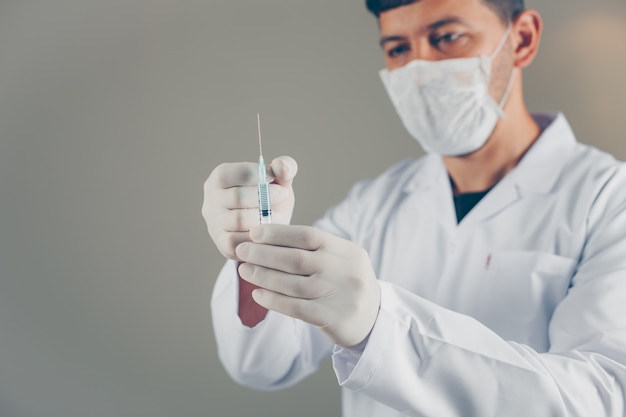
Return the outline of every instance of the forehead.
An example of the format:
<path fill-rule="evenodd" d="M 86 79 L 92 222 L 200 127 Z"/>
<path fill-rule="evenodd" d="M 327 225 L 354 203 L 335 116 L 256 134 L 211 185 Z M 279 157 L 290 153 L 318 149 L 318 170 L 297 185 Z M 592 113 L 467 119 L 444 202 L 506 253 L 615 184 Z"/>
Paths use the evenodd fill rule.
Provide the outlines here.
<path fill-rule="evenodd" d="M 418 1 L 383 12 L 379 15 L 379 23 L 381 34 L 395 34 L 408 31 L 414 31 L 427 28 L 428 26 L 441 21 L 459 21 L 468 26 L 482 27 L 501 24 L 498 17 L 494 11 L 488 7 L 484 0 L 418 0 Z"/>

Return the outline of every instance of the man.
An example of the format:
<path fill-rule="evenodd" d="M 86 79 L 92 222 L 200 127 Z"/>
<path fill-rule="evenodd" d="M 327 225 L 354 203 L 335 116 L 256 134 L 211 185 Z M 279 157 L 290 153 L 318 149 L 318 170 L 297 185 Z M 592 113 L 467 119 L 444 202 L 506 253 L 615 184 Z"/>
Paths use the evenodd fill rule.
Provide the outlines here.
<path fill-rule="evenodd" d="M 377 15 L 386 65 L 380 75 L 405 127 L 428 153 L 422 158 L 399 163 L 373 181 L 357 183 L 346 199 L 312 227 L 288 226 L 294 201 L 291 183 L 298 167 L 290 157 L 276 158 L 269 167 L 276 224 L 257 226 L 255 163 L 224 164 L 216 168 L 205 183 L 204 213 L 210 235 L 228 261 L 217 280 L 212 300 L 213 318 L 221 359 L 231 376 L 245 386 L 270 390 L 291 386 L 315 371 L 321 359 L 330 355 L 343 391 L 343 416 L 595 416 L 625 416 L 626 381 L 626 167 L 608 155 L 576 141 L 563 115 L 531 115 L 524 104 L 521 72 L 536 56 L 543 24 L 537 11 L 524 9 L 522 0 L 367 0 L 369 10 Z"/>

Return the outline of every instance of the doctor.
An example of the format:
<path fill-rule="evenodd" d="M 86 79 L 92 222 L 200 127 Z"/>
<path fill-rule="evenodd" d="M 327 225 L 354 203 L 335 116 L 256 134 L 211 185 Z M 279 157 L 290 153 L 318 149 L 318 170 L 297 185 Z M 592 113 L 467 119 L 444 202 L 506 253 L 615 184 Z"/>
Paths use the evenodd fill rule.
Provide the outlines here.
<path fill-rule="evenodd" d="M 522 95 L 522 70 L 536 58 L 543 23 L 537 11 L 523 9 L 523 0 L 367 0 L 368 9 L 377 17 L 386 66 L 380 75 L 404 126 L 428 153 L 422 159 L 402 161 L 373 180 L 356 184 L 342 203 L 330 210 L 314 227 L 288 226 L 294 203 L 292 182 L 298 167 L 290 157 L 276 158 L 268 168 L 276 224 L 257 226 L 255 163 L 239 163 L 218 165 L 206 182 L 203 211 L 211 237 L 227 261 L 216 283 L 212 299 L 213 320 L 221 359 L 229 374 L 242 385 L 271 391 L 292 385 L 314 372 L 322 359 L 330 355 L 343 395 L 344 417 L 451 416 L 615 417 L 626 415 L 626 167 L 607 154 L 577 142 L 563 114 L 529 114 Z"/>

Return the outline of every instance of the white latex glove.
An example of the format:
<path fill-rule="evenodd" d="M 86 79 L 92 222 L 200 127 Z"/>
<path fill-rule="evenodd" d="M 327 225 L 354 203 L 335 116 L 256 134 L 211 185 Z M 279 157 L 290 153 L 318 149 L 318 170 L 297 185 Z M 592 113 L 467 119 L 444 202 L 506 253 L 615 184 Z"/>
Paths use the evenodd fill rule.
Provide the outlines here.
<path fill-rule="evenodd" d="M 224 163 L 214 169 L 204 184 L 204 197 L 202 212 L 210 235 L 221 254 L 227 258 L 236 260 L 235 248 L 242 242 L 249 241 L 249 230 L 259 223 L 257 183 L 258 184 L 258 163 L 240 162 L 242 163 Z M 267 180 L 270 184 L 270 193 L 272 213 L 272 221 L 279 224 L 289 224 L 292 214 L 295 200 L 292 186 L 292 182 L 297 172 L 298 167 L 295 160 L 287 156 L 282 156 L 273 160 L 267 170 Z"/>
<path fill-rule="evenodd" d="M 240 276 L 247 281 L 260 287 L 252 293 L 254 300 L 261 306 L 317 326 L 336 344 L 346 347 L 352 347 L 363 341 L 370 333 L 378 314 L 380 302 L 380 289 L 366 251 L 352 242 L 308 226 L 288 226 L 271 224 L 253 227 L 250 232 L 251 242 L 241 243 L 236 250 L 237 257 L 243 262 L 239 267 Z"/>

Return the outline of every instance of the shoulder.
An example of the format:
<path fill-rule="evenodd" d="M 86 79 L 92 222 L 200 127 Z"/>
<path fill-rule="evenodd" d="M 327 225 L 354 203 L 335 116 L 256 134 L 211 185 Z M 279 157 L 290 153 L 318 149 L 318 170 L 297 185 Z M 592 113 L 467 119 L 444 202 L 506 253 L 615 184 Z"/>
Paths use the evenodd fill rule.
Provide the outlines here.
<path fill-rule="evenodd" d="M 568 161 L 567 168 L 570 172 L 585 176 L 591 175 L 593 178 L 599 175 L 601 177 L 603 173 L 616 172 L 623 169 L 625 163 L 618 160 L 612 155 L 595 147 L 578 142 L 575 147 Z"/>
<path fill-rule="evenodd" d="M 415 178 L 419 178 L 427 163 L 428 156 L 416 159 L 407 159 L 399 162 L 390 167 L 373 179 L 363 180 L 358 182 L 352 186 L 344 200 L 338 204 L 328 209 L 322 218 L 315 222 L 314 226 L 344 238 L 354 240 L 358 240 L 364 231 L 372 229 L 377 224 L 387 218 L 394 209 L 404 197 L 406 188 Z"/>
<path fill-rule="evenodd" d="M 626 163 L 616 159 L 613 155 L 592 146 L 577 142 L 574 148 L 567 158 L 560 176 L 556 185 L 556 194 L 562 204 L 570 207 L 568 211 L 581 221 L 580 226 L 590 232 L 597 225 L 613 222 L 616 216 L 622 217 L 622 212 L 626 212 Z"/>
<path fill-rule="evenodd" d="M 577 151 L 569 163 L 567 172 L 578 185 L 578 189 L 586 189 L 590 200 L 590 209 L 597 214 L 623 210 L 626 206 L 626 163 L 615 159 L 612 155 L 588 145 L 579 144 Z"/>
<path fill-rule="evenodd" d="M 542 134 L 521 162 L 520 171 L 524 172 L 524 178 L 519 180 L 531 189 L 546 192 L 552 190 L 562 197 L 568 195 L 570 199 L 581 203 L 586 199 L 589 203 L 605 188 L 607 184 L 624 182 L 625 163 L 617 160 L 610 154 L 592 146 L 579 142 L 564 115 L 560 114 L 534 114 L 535 119 L 542 128 Z"/>
<path fill-rule="evenodd" d="M 431 170 L 433 165 L 440 159 L 434 155 L 426 155 L 416 159 L 406 159 L 395 164 L 384 171 L 376 177 L 358 182 L 352 187 L 349 194 L 350 198 L 373 200 L 386 200 L 396 198 L 402 195 L 406 189 L 419 180 L 420 176 L 426 172 Z"/>
<path fill-rule="evenodd" d="M 560 181 L 562 183 L 567 183 L 576 188 L 582 191 L 582 187 L 585 187 L 586 191 L 596 194 L 600 193 L 608 186 L 614 185 L 623 188 L 626 193 L 626 163 L 618 160 L 612 155 L 595 147 L 581 143 L 577 143 L 573 151 L 568 158 L 563 170 Z"/>

